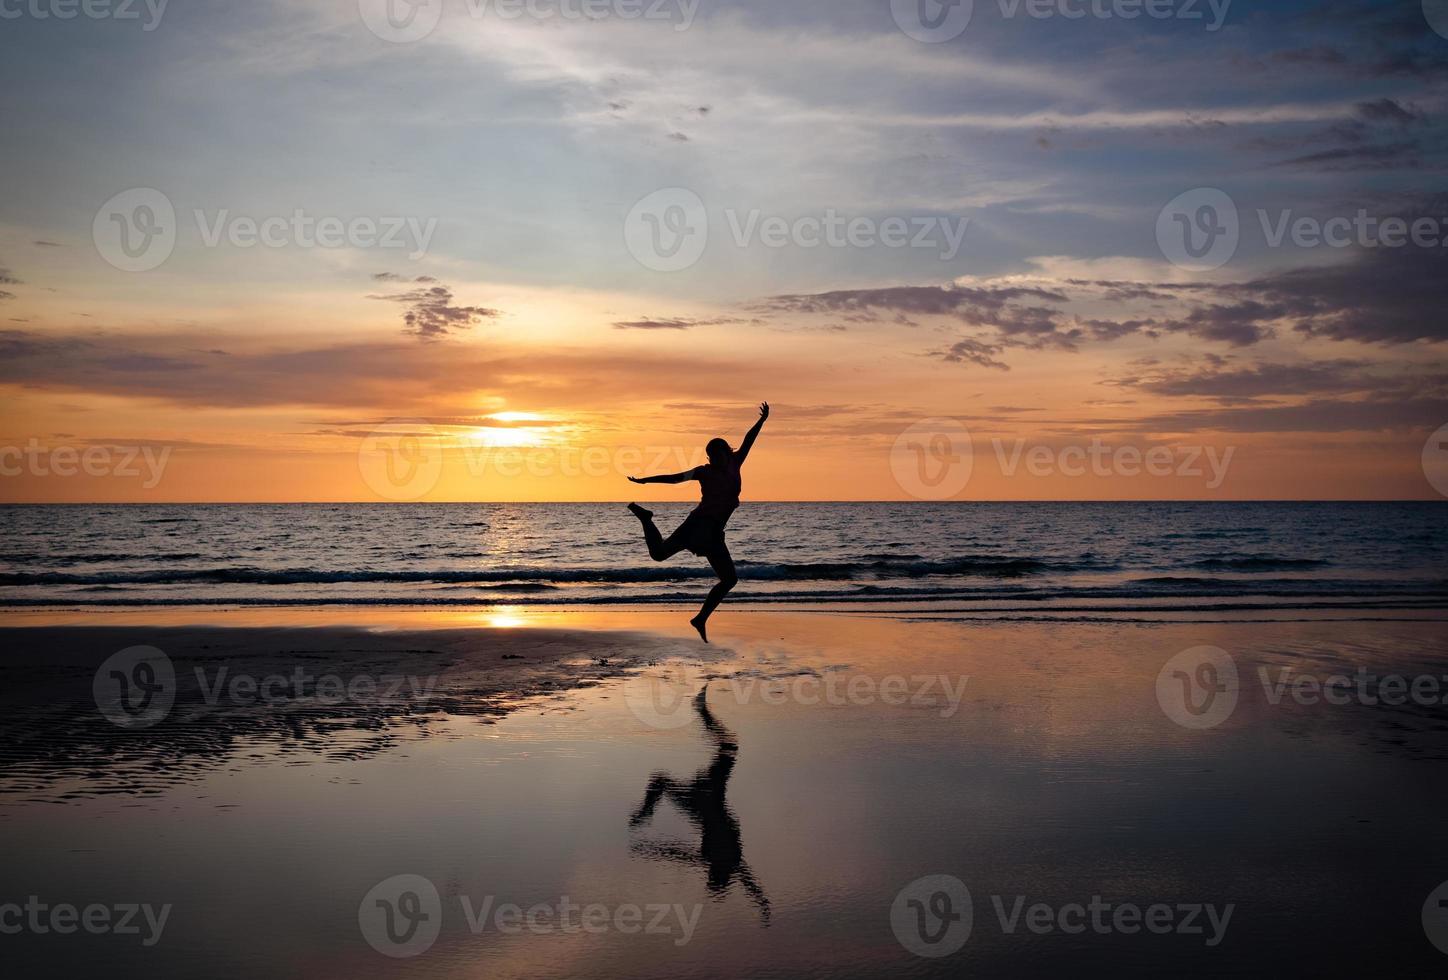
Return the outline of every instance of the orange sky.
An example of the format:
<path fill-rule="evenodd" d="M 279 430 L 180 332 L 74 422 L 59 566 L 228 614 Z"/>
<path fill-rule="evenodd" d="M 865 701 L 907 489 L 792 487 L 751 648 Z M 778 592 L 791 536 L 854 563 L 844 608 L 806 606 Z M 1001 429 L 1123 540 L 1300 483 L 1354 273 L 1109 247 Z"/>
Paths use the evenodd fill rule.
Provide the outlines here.
<path fill-rule="evenodd" d="M 1213 411 L 1219 399 L 1154 395 L 1120 381 L 1129 370 L 1160 373 L 1194 355 L 1190 339 L 1126 340 L 1099 350 L 1035 351 L 1011 357 L 1010 370 L 981 369 L 925 355 L 945 328 L 926 326 L 818 330 L 815 316 L 755 318 L 671 305 L 681 315 L 736 320 L 692 329 L 616 329 L 618 297 L 456 285 L 455 304 L 487 301 L 511 312 L 434 343 L 399 336 L 394 309 L 338 294 L 325 304 L 336 318 L 357 317 L 356 328 L 310 320 L 306 331 L 274 326 L 298 315 L 292 306 L 202 317 L 196 308 L 182 327 L 143 322 L 102 329 L 57 330 L 56 372 L 4 387 L 6 459 L 0 491 L 5 501 L 685 500 L 696 487 L 631 486 L 626 475 L 688 469 L 702 460 L 702 444 L 717 433 L 737 444 L 764 399 L 774 411 L 748 467 L 745 499 L 1119 499 L 1408 498 L 1433 496 L 1420 462 L 1421 432 L 1252 432 L 1174 422 L 1190 410 Z M 949 420 L 950 455 L 959 457 L 966 431 L 973 451 L 965 483 L 926 485 L 910 478 L 915 444 L 925 446 L 924 466 L 962 466 L 930 457 L 931 418 Z M 32 317 L 49 318 L 44 297 L 27 311 Z M 243 319 L 269 325 L 243 331 Z M 1145 357 L 1156 366 L 1128 369 Z"/>

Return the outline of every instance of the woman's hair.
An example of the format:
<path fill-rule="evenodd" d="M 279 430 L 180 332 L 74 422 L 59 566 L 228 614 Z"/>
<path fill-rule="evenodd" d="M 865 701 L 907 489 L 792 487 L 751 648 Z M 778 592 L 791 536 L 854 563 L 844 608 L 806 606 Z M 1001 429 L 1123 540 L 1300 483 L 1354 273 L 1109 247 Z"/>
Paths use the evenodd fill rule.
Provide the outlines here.
<path fill-rule="evenodd" d="M 726 461 L 733 455 L 733 450 L 726 440 L 717 437 L 706 443 L 706 454 L 711 462 L 719 462 Z"/>

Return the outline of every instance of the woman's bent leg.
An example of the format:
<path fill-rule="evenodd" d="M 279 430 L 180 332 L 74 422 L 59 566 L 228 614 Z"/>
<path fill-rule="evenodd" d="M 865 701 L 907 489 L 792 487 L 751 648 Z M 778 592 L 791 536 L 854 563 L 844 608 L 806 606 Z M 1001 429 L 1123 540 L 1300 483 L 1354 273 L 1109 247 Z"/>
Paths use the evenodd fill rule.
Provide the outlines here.
<path fill-rule="evenodd" d="M 719 577 L 719 581 L 710 591 L 696 617 L 690 621 L 707 643 L 706 624 L 709 617 L 736 584 L 738 580 L 732 558 L 726 546 L 721 543 L 718 547 L 710 552 L 707 556 L 711 566 Z"/>

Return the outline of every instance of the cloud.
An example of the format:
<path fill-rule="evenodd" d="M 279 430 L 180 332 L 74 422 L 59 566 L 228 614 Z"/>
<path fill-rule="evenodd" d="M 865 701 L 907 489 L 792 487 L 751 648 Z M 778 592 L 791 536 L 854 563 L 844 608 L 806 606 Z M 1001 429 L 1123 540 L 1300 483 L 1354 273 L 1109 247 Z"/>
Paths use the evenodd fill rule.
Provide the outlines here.
<path fill-rule="evenodd" d="M 743 323 L 741 319 L 725 317 L 705 319 L 676 317 L 662 318 L 650 318 L 646 317 L 636 320 L 616 321 L 612 324 L 615 329 L 626 330 L 686 330 L 696 327 Z"/>
<path fill-rule="evenodd" d="M 458 330 L 467 328 L 485 319 L 494 319 L 502 315 L 501 311 L 487 307 L 453 305 L 454 293 L 445 285 L 424 285 L 420 288 L 401 293 L 386 295 L 372 295 L 368 298 L 403 304 L 406 308 L 403 317 L 406 327 L 404 332 L 425 340 L 438 339 Z M 390 273 L 379 273 L 373 279 L 387 282 L 400 281 Z M 415 283 L 435 283 L 431 277 L 421 276 L 411 281 Z"/>
<path fill-rule="evenodd" d="M 1352 359 L 1296 363 L 1261 362 L 1250 366 L 1223 368 L 1224 361 L 1219 358 L 1208 368 L 1172 368 L 1145 376 L 1132 376 L 1106 382 L 1111 385 L 1169 397 L 1203 397 L 1225 402 L 1247 402 L 1269 397 L 1294 396 L 1329 393 L 1340 394 L 1359 393 L 1372 390 L 1383 384 L 1383 377 L 1370 371 L 1370 362 Z"/>
<path fill-rule="evenodd" d="M 969 338 L 963 338 L 942 351 L 934 352 L 934 355 L 949 363 L 970 363 L 983 367 L 1005 371 L 1009 371 L 1009 366 L 994 357 L 1002 351 L 1001 345 L 993 345 Z"/>
<path fill-rule="evenodd" d="M 797 365 L 737 361 L 716 355 L 646 350 L 548 349 L 505 352 L 468 344 L 420 344 L 404 340 L 268 345 L 252 336 L 178 332 L 123 336 L 101 331 L 66 333 L 0 329 L 0 384 L 45 391 L 90 393 L 191 408 L 244 408 L 310 406 L 392 416 L 452 415 L 474 417 L 480 403 L 525 408 L 545 397 L 551 410 L 597 411 L 598 406 L 643 400 L 656 403 L 692 394 L 712 396 L 754 388 L 769 391 L 799 380 Z M 210 344 L 227 353 L 210 353 L 202 348 Z"/>
<path fill-rule="evenodd" d="M 1419 247 L 1411 245 L 1357 249 L 1344 263 L 1295 269 L 1224 288 L 1223 292 L 1258 297 L 1276 317 L 1293 321 L 1294 329 L 1308 336 L 1380 344 L 1400 344 L 1418 341 L 1440 342 L 1448 339 L 1448 323 L 1443 316 L 1444 283 L 1448 281 L 1448 262 L 1444 245 Z M 1448 229 L 1440 224 L 1438 233 L 1448 235 Z"/>

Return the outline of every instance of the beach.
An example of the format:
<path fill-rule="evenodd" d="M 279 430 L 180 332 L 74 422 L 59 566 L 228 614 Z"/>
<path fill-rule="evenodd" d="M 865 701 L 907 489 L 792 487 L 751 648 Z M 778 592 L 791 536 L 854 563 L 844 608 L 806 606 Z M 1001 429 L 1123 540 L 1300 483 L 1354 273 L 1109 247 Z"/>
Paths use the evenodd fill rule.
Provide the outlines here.
<path fill-rule="evenodd" d="M 723 609 L 708 647 L 691 638 L 684 611 L 666 608 L 270 609 L 15 611 L 3 633 L 7 741 L 0 770 L 10 889 L 45 924 L 53 906 L 134 906 L 135 934 L 60 935 L 32 930 L 5 940 L 27 976 L 63 975 L 103 959 L 126 975 L 354 976 L 958 976 L 963 970 L 1033 976 L 1080 970 L 1128 975 L 1385 972 L 1427 976 L 1440 963 L 1428 901 L 1448 875 L 1442 767 L 1448 759 L 1448 665 L 1442 621 L 1423 611 L 1362 615 L 1165 616 L 1149 621 L 989 621 L 953 614 Z M 97 672 L 108 659 L 129 677 L 175 693 L 129 718 L 97 692 Z M 1220 700 L 1180 700 L 1176 675 L 1196 678 L 1206 664 L 1223 680 Z"/>

